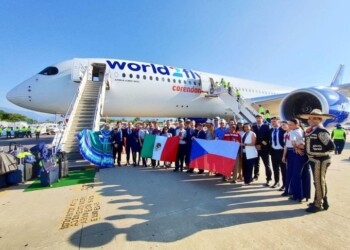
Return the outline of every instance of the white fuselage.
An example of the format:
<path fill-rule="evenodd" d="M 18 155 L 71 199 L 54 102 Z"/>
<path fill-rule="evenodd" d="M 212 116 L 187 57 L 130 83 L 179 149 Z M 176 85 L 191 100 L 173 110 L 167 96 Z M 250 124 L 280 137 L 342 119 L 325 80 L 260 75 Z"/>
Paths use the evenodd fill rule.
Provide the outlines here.
<path fill-rule="evenodd" d="M 240 91 L 242 98 L 250 98 L 291 92 L 294 88 L 213 74 L 161 65 L 115 59 L 89 59 L 74 59 L 51 66 L 58 68 L 58 73 L 53 75 L 38 74 L 17 86 L 7 94 L 7 99 L 22 107 L 41 112 L 62 114 L 66 113 L 80 84 L 73 80 L 73 71 L 78 68 L 87 70 L 91 76 L 92 64 L 104 64 L 110 80 L 110 89 L 106 91 L 103 116 L 142 117 L 197 117 L 228 116 L 233 115 L 229 108 L 220 98 L 206 98 L 202 90 L 208 90 L 209 78 L 220 83 L 222 78 L 231 84 L 234 93 L 237 87 Z M 278 112 L 278 105 L 275 110 Z"/>

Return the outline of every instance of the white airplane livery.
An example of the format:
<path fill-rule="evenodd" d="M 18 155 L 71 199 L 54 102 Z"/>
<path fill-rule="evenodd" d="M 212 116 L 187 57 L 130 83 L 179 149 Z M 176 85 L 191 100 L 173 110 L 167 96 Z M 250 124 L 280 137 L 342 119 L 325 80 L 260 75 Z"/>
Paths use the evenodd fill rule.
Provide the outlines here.
<path fill-rule="evenodd" d="M 241 79 L 227 76 L 156 64 L 116 59 L 76 58 L 50 66 L 12 89 L 7 95 L 8 100 L 19 106 L 36 111 L 48 113 L 65 114 L 69 108 L 85 76 L 87 81 L 106 84 L 103 103 L 103 116 L 140 117 L 210 117 L 214 116 L 248 118 L 253 109 L 252 105 L 260 104 L 267 109 L 274 115 L 279 115 L 284 119 L 289 119 L 303 113 L 309 113 L 312 109 L 319 108 L 325 113 L 336 115 L 334 119 L 325 121 L 325 125 L 344 122 L 348 119 L 350 110 L 349 100 L 350 94 L 350 84 L 341 84 L 344 66 L 340 66 L 330 86 L 320 86 L 298 89 L 291 87 Z M 222 78 L 232 86 L 232 94 L 225 88 L 215 86 Z M 235 94 L 237 88 L 240 92 L 241 96 L 238 103 Z"/>

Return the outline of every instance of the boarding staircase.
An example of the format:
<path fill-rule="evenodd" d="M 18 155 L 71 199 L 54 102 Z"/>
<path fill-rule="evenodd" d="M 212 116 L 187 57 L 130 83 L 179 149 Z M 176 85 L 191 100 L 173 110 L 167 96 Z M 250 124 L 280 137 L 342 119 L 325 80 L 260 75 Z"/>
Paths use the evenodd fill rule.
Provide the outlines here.
<path fill-rule="evenodd" d="M 57 135 L 54 139 L 53 145 L 56 151 L 60 151 L 64 152 L 67 158 L 69 168 L 72 169 L 78 168 L 83 165 L 89 165 L 89 163 L 83 159 L 78 146 L 78 140 L 77 136 L 83 129 L 87 129 L 96 131 L 99 130 L 100 122 L 100 118 L 102 114 L 106 90 L 109 85 L 109 75 L 107 72 L 101 81 L 93 81 L 87 70 L 81 80 L 80 85 L 65 116 L 65 128 L 63 132 Z"/>
<path fill-rule="evenodd" d="M 84 129 L 88 129 L 92 130 L 94 124 L 95 112 L 98 101 L 98 97 L 102 84 L 102 82 L 87 81 L 86 85 L 82 94 L 82 96 L 77 106 L 77 109 L 73 119 L 69 121 L 71 124 L 69 131 L 67 131 L 67 137 L 63 145 L 62 150 L 66 152 L 67 158 L 70 161 L 83 159 L 79 151 L 77 135 Z"/>
<path fill-rule="evenodd" d="M 238 99 L 233 90 L 229 91 L 229 89 L 222 86 L 215 86 L 214 81 L 211 77 L 205 75 L 201 75 L 202 94 L 204 97 L 209 99 L 214 98 L 219 98 L 228 106 L 227 111 L 232 112 L 238 119 L 242 119 L 248 122 L 252 123 L 256 120 L 255 116 L 258 114 L 257 109 L 253 104 L 243 97 L 241 95 Z"/>

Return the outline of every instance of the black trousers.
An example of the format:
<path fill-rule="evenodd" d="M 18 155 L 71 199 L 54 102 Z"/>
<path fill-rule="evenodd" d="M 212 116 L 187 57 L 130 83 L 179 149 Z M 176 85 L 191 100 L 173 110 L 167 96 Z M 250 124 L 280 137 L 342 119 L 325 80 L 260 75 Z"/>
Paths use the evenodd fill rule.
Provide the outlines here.
<path fill-rule="evenodd" d="M 255 158 L 251 159 L 247 159 L 245 153 L 243 153 L 243 161 L 242 159 L 243 164 L 242 168 L 244 179 L 244 183 L 246 184 L 250 184 L 252 180 L 252 176 L 253 170 L 255 163 L 256 159 Z"/>
<path fill-rule="evenodd" d="M 177 158 L 175 164 L 175 171 L 178 171 L 180 167 L 181 173 L 183 170 L 183 166 L 185 157 L 186 149 L 186 144 L 179 144 L 177 155 Z"/>
<path fill-rule="evenodd" d="M 121 156 L 123 145 L 122 143 L 115 143 L 117 144 L 113 144 L 113 149 L 112 147 L 113 153 L 114 162 L 115 162 L 117 158 L 117 162 L 119 166 L 121 161 Z M 117 147 L 114 146 L 117 145 Z"/>
<path fill-rule="evenodd" d="M 274 176 L 274 179 L 275 183 L 279 183 L 280 181 L 280 171 L 281 169 L 283 187 L 285 186 L 286 182 L 286 164 L 282 162 L 283 153 L 283 149 L 278 150 L 272 149 L 271 152 L 271 158 Z"/>
<path fill-rule="evenodd" d="M 262 150 L 258 150 L 258 156 L 256 159 L 254 167 L 254 178 L 260 177 L 259 176 L 260 158 L 261 158 L 263 162 L 265 167 L 266 179 L 267 181 L 271 181 L 272 177 L 272 171 L 270 166 L 269 157 L 269 150 L 261 149 Z"/>
<path fill-rule="evenodd" d="M 129 164 L 130 158 L 130 153 L 132 148 L 131 143 L 126 142 L 126 148 L 125 146 L 126 152 L 126 159 L 128 164 Z"/>
<path fill-rule="evenodd" d="M 334 139 L 335 149 L 335 154 L 341 154 L 344 148 L 345 144 L 345 140 L 339 139 Z"/>

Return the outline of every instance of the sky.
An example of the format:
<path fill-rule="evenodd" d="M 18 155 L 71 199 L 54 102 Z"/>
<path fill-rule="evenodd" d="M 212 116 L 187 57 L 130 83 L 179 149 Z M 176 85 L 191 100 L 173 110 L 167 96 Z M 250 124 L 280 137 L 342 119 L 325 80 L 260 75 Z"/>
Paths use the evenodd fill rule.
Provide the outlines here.
<path fill-rule="evenodd" d="M 7 101 L 6 94 L 10 89 L 52 64 L 77 57 L 116 58 L 168 65 L 184 68 L 301 88 L 316 85 L 329 85 L 340 64 L 345 64 L 344 84 L 350 82 L 350 27 L 348 20 L 350 0 L 305 0 L 301 1 L 281 0 L 163 0 L 59 0 L 0 0 L 0 64 L 1 76 L 0 107 L 19 108 Z"/>

